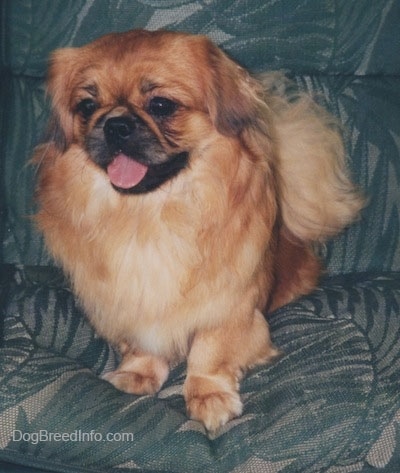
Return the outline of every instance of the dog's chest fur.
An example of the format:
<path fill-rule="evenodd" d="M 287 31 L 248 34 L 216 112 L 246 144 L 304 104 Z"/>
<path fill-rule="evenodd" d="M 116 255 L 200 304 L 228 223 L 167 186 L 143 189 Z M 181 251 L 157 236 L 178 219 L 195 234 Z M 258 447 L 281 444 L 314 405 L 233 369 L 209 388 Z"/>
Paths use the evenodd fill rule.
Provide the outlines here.
<path fill-rule="evenodd" d="M 232 313 L 241 303 L 246 292 L 253 290 L 249 287 L 249 277 L 259 265 L 265 243 L 265 236 L 260 235 L 260 241 L 249 241 L 239 223 L 235 226 L 232 218 L 227 219 L 231 227 L 224 228 L 223 222 L 204 228 L 204 222 L 210 219 L 208 214 L 213 211 L 218 222 L 218 205 L 214 207 L 204 198 L 205 186 L 201 185 L 202 192 L 196 193 L 196 181 L 189 177 L 186 182 L 184 178 L 159 192 L 134 197 L 116 194 L 103 173 L 86 162 L 82 163 L 82 156 L 73 149 L 58 158 L 56 166 L 50 166 L 42 171 L 53 185 L 44 194 L 48 196 L 47 208 L 39 216 L 48 243 L 55 257 L 60 260 L 71 278 L 75 289 L 90 320 L 100 334 L 116 345 L 124 341 L 130 345 L 172 359 L 183 357 L 187 352 L 191 336 L 197 329 L 211 327 L 225 315 Z M 251 232 L 251 219 L 247 216 L 248 231 Z M 71 195 L 78 195 L 80 199 L 71 199 Z M 77 167 L 70 166 L 74 159 Z"/>

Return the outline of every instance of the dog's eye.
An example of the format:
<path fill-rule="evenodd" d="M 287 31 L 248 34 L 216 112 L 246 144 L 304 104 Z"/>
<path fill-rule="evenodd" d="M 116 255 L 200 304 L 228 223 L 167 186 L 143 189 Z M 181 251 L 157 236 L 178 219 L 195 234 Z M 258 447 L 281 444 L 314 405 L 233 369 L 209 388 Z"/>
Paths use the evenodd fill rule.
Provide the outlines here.
<path fill-rule="evenodd" d="M 76 108 L 77 113 L 82 114 L 83 118 L 88 119 L 96 111 L 98 107 L 97 103 L 93 100 L 89 98 L 87 98 L 79 102 Z"/>
<path fill-rule="evenodd" d="M 153 97 L 149 103 L 148 110 L 151 115 L 156 118 L 165 118 L 171 116 L 175 112 L 178 107 L 178 104 L 169 99 L 162 97 Z"/>

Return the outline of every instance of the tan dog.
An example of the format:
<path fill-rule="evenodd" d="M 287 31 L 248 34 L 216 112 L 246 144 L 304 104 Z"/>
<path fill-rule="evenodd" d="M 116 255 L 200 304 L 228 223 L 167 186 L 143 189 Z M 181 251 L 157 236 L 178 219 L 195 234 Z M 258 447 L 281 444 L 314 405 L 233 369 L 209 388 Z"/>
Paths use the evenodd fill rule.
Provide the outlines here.
<path fill-rule="evenodd" d="M 48 83 L 54 111 L 48 142 L 38 148 L 34 159 L 39 167 L 38 197 L 40 208 L 37 220 L 52 253 L 67 272 L 93 326 L 99 334 L 120 348 L 123 359 L 117 370 L 105 376 L 115 387 L 133 394 L 157 393 L 167 378 L 170 365 L 187 357 L 188 369 L 183 393 L 190 416 L 203 422 L 207 429 L 214 430 L 242 412 L 238 383 L 247 368 L 269 361 L 276 355 L 262 310 L 270 311 L 315 288 L 321 269 L 311 245 L 335 234 L 354 219 L 364 202 L 347 177 L 341 140 L 330 117 L 305 96 L 290 99 L 268 91 L 206 38 L 170 32 L 133 31 L 107 35 L 84 47 L 57 50 L 52 57 Z"/>

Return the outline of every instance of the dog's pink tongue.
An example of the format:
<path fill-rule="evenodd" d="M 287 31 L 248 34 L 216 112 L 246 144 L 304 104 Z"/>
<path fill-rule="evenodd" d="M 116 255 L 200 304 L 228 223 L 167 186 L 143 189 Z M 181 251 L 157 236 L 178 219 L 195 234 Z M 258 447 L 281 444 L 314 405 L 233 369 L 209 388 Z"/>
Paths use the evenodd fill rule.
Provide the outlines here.
<path fill-rule="evenodd" d="M 117 187 L 124 189 L 128 189 L 133 187 L 140 183 L 146 174 L 148 168 L 147 166 L 136 161 L 121 153 L 117 155 L 107 168 L 107 172 L 111 182 Z"/>

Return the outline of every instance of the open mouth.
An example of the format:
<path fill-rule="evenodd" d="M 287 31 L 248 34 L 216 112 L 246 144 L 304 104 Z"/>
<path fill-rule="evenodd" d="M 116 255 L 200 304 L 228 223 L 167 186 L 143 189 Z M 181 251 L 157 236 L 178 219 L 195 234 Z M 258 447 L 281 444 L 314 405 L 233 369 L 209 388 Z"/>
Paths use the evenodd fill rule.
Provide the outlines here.
<path fill-rule="evenodd" d="M 111 183 L 116 190 L 122 193 L 137 194 L 149 192 L 161 186 L 162 184 L 176 176 L 179 172 L 187 166 L 189 158 L 189 153 L 183 152 L 170 156 L 168 160 L 162 163 L 147 165 L 121 152 L 120 151 L 106 167 L 106 171 Z"/>
<path fill-rule="evenodd" d="M 85 146 L 91 159 L 106 172 L 111 184 L 116 191 L 127 194 L 137 194 L 150 192 L 158 188 L 166 182 L 174 177 L 188 165 L 189 159 L 189 152 L 185 151 L 174 153 L 168 153 L 164 148 L 155 134 L 141 118 L 133 114 L 112 116 L 108 114 L 99 118 L 94 128 L 85 138 Z"/>
<path fill-rule="evenodd" d="M 134 187 L 140 183 L 144 178 L 148 170 L 148 166 L 144 165 L 122 153 L 119 153 L 107 167 L 107 173 L 111 182 L 115 187 L 126 190 Z"/>

